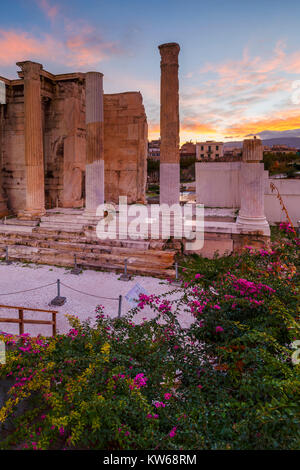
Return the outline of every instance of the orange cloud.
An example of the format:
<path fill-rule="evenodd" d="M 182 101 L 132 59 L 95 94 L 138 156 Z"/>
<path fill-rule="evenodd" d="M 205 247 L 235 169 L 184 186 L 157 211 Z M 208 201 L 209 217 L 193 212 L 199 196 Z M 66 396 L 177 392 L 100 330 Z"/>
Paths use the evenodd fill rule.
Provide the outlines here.
<path fill-rule="evenodd" d="M 232 125 L 225 130 L 226 134 L 233 138 L 236 137 L 243 137 L 248 134 L 256 134 L 263 131 L 282 131 L 296 129 L 300 128 L 300 112 L 295 110 L 295 111 L 286 110 L 279 113 L 274 117 L 266 117 L 262 119 L 252 120 L 246 120 L 242 123 L 237 125 Z"/>
<path fill-rule="evenodd" d="M 203 123 L 203 124 L 193 122 L 186 123 L 183 121 L 180 126 L 180 139 L 181 143 L 191 139 L 195 141 L 197 140 L 201 140 L 205 139 L 207 135 L 212 136 L 218 136 L 220 135 L 217 129 L 212 126 L 213 125 Z M 159 124 L 155 123 L 149 123 L 148 132 L 148 140 L 154 140 L 160 138 L 160 128 Z"/>
<path fill-rule="evenodd" d="M 183 121 L 183 122 L 180 128 L 181 132 L 191 132 L 195 134 L 215 134 L 217 133 L 217 129 L 210 124 L 208 123 L 202 123 L 187 121 Z"/>

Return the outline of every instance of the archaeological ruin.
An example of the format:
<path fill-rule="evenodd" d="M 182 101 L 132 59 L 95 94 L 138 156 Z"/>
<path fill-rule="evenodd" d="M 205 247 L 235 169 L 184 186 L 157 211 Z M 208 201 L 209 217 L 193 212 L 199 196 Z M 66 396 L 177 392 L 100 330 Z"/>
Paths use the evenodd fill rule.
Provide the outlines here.
<path fill-rule="evenodd" d="M 0 209 L 2 215 L 9 211 L 17 214 L 19 218 L 30 219 L 44 215 L 46 210 L 56 207 L 65 208 L 83 208 L 87 202 L 87 209 L 93 208 L 106 195 L 106 200 L 117 203 L 119 195 L 127 195 L 129 202 L 145 202 L 147 129 L 147 122 L 141 94 L 137 91 L 103 96 L 102 73 L 77 73 L 54 75 L 44 70 L 42 64 L 26 61 L 17 64 L 21 69 L 18 80 L 10 80 L 0 77 L 6 86 L 6 103 L 0 106 L 1 201 Z M 93 196 L 90 192 L 93 185 L 88 179 L 93 179 L 98 191 L 102 191 L 102 196 L 93 201 Z M 95 175 L 97 164 L 90 165 L 94 161 L 99 163 L 99 172 L 105 172 L 105 189 L 103 176 Z"/>
<path fill-rule="evenodd" d="M 0 257 L 8 250 L 11 259 L 64 266 L 73 266 L 75 254 L 78 263 L 85 267 L 121 270 L 126 260 L 130 272 L 148 273 L 164 277 L 174 275 L 174 259 L 177 252 L 185 253 L 188 241 L 185 236 L 175 240 L 173 231 L 169 239 L 151 237 L 150 231 L 135 239 L 123 235 L 114 239 L 98 239 L 96 225 L 100 218 L 96 208 L 105 202 L 113 204 L 119 223 L 121 218 L 118 211 L 119 196 L 126 196 L 128 204 L 137 203 L 147 208 L 147 219 L 151 226 L 158 221 L 151 218 L 151 208 L 146 199 L 147 161 L 147 120 L 141 92 L 103 94 L 103 84 L 105 78 L 101 72 L 73 73 L 55 75 L 45 70 L 41 64 L 30 61 L 17 62 L 19 79 L 10 80 L 0 76 L 0 82 L 4 83 L 6 99 L 0 107 L 0 214 L 2 221 L 0 228 Z M 270 234 L 269 222 L 264 207 L 271 208 L 268 197 L 269 178 L 263 167 L 261 140 L 253 138 L 244 140 L 242 161 L 196 162 L 196 202 L 192 207 L 191 220 L 183 220 L 183 224 L 194 222 L 197 204 L 204 204 L 204 247 L 195 252 L 212 257 L 217 250 L 221 255 L 239 251 L 247 244 L 258 246 L 268 245 Z M 161 59 L 161 91 L 160 116 L 161 138 L 160 177 L 160 204 L 180 204 L 179 103 L 178 59 L 180 48 L 175 42 L 158 46 Z M 197 229 L 190 229 L 195 235 Z"/>

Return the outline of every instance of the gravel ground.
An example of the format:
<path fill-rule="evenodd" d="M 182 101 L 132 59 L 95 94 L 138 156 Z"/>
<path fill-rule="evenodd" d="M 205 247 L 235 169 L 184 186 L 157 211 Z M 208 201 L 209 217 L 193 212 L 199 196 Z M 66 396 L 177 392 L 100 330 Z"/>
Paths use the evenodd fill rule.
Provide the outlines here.
<path fill-rule="evenodd" d="M 118 300 L 112 300 L 100 299 L 73 291 L 61 285 L 61 295 L 67 298 L 66 303 L 60 307 L 49 306 L 51 300 L 56 296 L 57 290 L 56 285 L 37 290 L 18 294 L 2 295 L 3 294 L 26 290 L 52 283 L 56 283 L 57 279 L 67 285 L 80 291 L 98 296 L 117 298 L 122 294 L 122 315 L 129 311 L 131 306 L 124 297 L 137 282 L 150 294 L 162 294 L 175 288 L 161 280 L 151 277 L 135 276 L 129 281 L 123 281 L 119 280 L 120 275 L 110 272 L 98 272 L 87 269 L 77 276 L 70 273 L 67 269 L 50 266 L 16 263 L 9 265 L 0 262 L 0 305 L 6 305 L 58 310 L 57 326 L 59 333 L 65 333 L 70 329 L 65 314 L 77 315 L 81 321 L 91 317 L 92 323 L 95 316 L 95 307 L 100 304 L 105 307 L 105 314 L 114 317 L 118 314 Z M 39 334 L 47 336 L 51 334 L 51 325 L 32 325 L 28 324 L 24 326 L 25 333 L 35 336 Z M 0 330 L 13 334 L 18 333 L 18 324 L 6 323 L 0 323 Z M 24 311 L 24 318 L 49 319 L 50 314 L 42 312 L 28 312 Z M 0 318 L 18 318 L 17 310 L 0 308 Z M 149 318 L 154 315 L 149 307 L 145 307 L 137 316 L 135 321 L 139 321 L 144 317 Z M 184 312 L 180 317 L 180 323 L 184 326 L 190 325 L 193 317 Z"/>

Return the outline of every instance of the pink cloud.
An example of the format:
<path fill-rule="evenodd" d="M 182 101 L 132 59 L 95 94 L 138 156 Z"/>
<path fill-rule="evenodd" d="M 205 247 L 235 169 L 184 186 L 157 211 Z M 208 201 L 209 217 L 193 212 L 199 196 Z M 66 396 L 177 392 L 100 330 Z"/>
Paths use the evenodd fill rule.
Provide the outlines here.
<path fill-rule="evenodd" d="M 36 38 L 25 32 L 14 30 L 0 30 L 0 61 L 2 65 L 10 65 L 15 62 L 27 59 L 35 60 L 39 60 L 46 57 L 49 60 L 53 60 L 56 58 L 58 47 L 60 47 L 59 42 L 55 40 L 48 35 L 46 35 L 41 39 Z"/>
<path fill-rule="evenodd" d="M 65 37 L 61 38 L 55 38 L 49 34 L 45 34 L 38 37 L 26 32 L 17 30 L 6 30 L 0 29 L 0 63 L 5 66 L 23 60 L 35 60 L 48 63 L 53 62 L 63 64 L 66 66 L 85 70 L 120 52 L 117 43 L 106 41 L 92 28 L 88 32 L 86 28 L 82 33 L 79 29 L 77 34 L 69 34 Z"/>
<path fill-rule="evenodd" d="M 47 0 L 37 0 L 37 3 L 39 7 L 43 10 L 47 17 L 49 17 L 52 21 L 58 14 L 59 10 L 59 6 L 57 5 L 51 5 L 49 1 Z"/>

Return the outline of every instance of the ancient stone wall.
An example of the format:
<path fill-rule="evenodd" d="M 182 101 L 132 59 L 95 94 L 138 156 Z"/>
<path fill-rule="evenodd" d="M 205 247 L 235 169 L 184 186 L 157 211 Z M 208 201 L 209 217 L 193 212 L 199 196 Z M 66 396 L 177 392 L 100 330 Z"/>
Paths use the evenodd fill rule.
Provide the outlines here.
<path fill-rule="evenodd" d="M 9 210 L 18 214 L 26 209 L 26 197 L 34 186 L 34 193 L 45 191 L 45 208 L 64 207 L 85 207 L 86 138 L 85 73 L 54 75 L 42 69 L 42 65 L 28 62 L 18 64 L 22 69 L 17 80 L 8 80 L 1 77 L 6 83 L 7 104 L 0 106 L 0 217 L 6 210 L 6 199 Z M 147 143 L 147 121 L 141 95 L 138 91 L 118 94 L 104 95 L 104 150 L 105 172 L 105 200 L 118 203 L 119 195 L 128 195 L 128 203 L 145 202 Z M 26 76 L 29 67 L 40 67 L 40 100 L 35 100 L 35 107 L 39 107 L 38 113 L 42 121 L 42 151 L 41 168 L 43 167 L 44 180 L 37 184 L 33 178 L 32 168 L 26 159 L 25 132 L 24 76 L 31 87 L 31 77 Z M 27 151 L 27 158 L 36 151 L 31 152 Z"/>
<path fill-rule="evenodd" d="M 145 203 L 145 193 L 147 169 L 147 164 L 146 160 L 147 152 L 147 123 L 145 111 L 142 100 L 142 95 L 138 92 L 129 92 L 117 94 L 108 94 L 104 95 L 104 149 L 105 171 L 105 201 L 117 203 L 119 195 L 128 197 L 128 203 L 140 202 Z"/>
<path fill-rule="evenodd" d="M 6 87 L 6 91 L 7 105 L 0 105 L 1 111 L 1 143 L 0 150 L 2 177 L 2 188 L 7 198 L 7 205 L 10 210 L 25 209 L 26 190 L 25 173 L 25 150 L 24 127 L 24 85 L 21 79 L 18 85 Z"/>
<path fill-rule="evenodd" d="M 49 100 L 44 103 L 44 118 L 45 122 L 44 139 L 45 171 L 45 181 L 46 207 L 49 208 L 57 206 L 62 207 L 81 207 L 84 203 L 85 143 L 85 99 L 84 82 L 79 80 L 73 81 L 58 80 L 55 85 L 53 99 Z"/>

